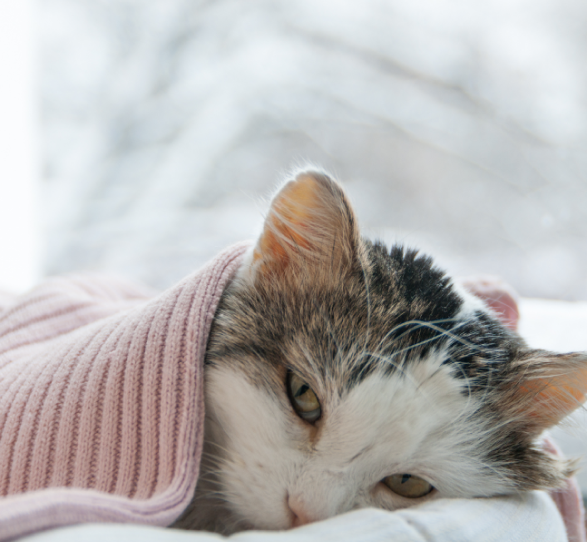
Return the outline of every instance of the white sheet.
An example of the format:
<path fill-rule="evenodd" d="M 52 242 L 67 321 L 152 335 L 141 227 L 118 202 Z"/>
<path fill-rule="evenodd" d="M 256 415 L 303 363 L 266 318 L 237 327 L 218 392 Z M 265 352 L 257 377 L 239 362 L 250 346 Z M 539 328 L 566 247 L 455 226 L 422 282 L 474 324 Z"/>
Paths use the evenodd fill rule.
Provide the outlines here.
<path fill-rule="evenodd" d="M 355 511 L 327 520 L 289 531 L 274 532 L 266 531 L 253 531 L 240 533 L 229 538 L 234 542 L 310 542 L 315 541 L 358 542 L 513 542 L 565 542 L 567 538 L 562 521 L 552 500 L 543 492 L 533 492 L 524 496 L 495 499 L 455 500 L 442 500 L 392 513 L 373 509 Z M 146 542 L 217 542 L 225 538 L 214 534 L 171 530 L 140 526 L 116 525 L 87 525 L 59 529 L 25 538 L 20 542 L 101 542 L 105 541 Z"/>

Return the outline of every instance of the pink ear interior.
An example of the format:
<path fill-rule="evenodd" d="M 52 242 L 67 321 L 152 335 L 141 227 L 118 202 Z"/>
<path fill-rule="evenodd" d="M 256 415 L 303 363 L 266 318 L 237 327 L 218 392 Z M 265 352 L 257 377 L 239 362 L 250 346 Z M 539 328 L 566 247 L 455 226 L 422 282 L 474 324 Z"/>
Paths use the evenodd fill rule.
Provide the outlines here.
<path fill-rule="evenodd" d="M 517 303 L 518 295 L 516 291 L 508 284 L 499 278 L 494 276 L 479 275 L 464 278 L 459 281 L 468 291 L 486 302 L 488 306 L 492 309 L 503 324 L 510 329 L 517 330 L 519 318 L 519 312 Z"/>
<path fill-rule="evenodd" d="M 258 242 L 254 252 L 254 262 L 261 262 L 260 269 L 267 273 L 282 273 L 291 263 L 293 259 L 300 259 L 300 255 L 305 251 L 310 252 L 316 252 L 320 239 L 320 226 L 324 216 L 327 215 L 322 199 L 323 186 L 311 174 L 302 175 L 285 185 L 273 201 L 266 220 L 264 230 Z"/>
<path fill-rule="evenodd" d="M 284 185 L 272 201 L 262 232 L 254 251 L 252 265 L 258 279 L 268 278 L 273 279 L 283 277 L 285 273 L 289 278 L 306 276 L 309 272 L 316 280 L 321 276 L 324 280 L 331 278 L 332 273 L 340 273 L 349 268 L 357 256 L 358 232 L 354 215 L 340 186 L 323 173 L 309 171 L 298 174 L 295 178 Z"/>
<path fill-rule="evenodd" d="M 542 368 L 539 376 L 527 379 L 521 383 L 518 389 L 518 399 L 529 398 L 531 407 L 526 412 L 540 429 L 551 427 L 573 412 L 585 402 L 587 393 L 587 370 L 584 354 L 578 353 L 576 354 L 559 354 L 541 361 Z"/>

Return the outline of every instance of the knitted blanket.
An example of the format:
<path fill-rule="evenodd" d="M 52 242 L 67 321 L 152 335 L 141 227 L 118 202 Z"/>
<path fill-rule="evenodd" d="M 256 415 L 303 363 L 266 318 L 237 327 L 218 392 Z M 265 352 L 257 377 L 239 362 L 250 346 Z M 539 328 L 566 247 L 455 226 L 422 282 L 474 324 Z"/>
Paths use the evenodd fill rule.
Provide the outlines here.
<path fill-rule="evenodd" d="M 203 439 L 203 360 L 210 326 L 221 292 L 238 267 L 246 245 L 242 244 L 227 249 L 206 266 L 155 298 L 150 291 L 117 280 L 94 277 L 72 277 L 49 280 L 23 298 L 11 300 L 4 296 L 0 300 L 0 541 L 52 527 L 90 521 L 132 522 L 164 526 L 172 523 L 191 502 L 197 479 Z"/>
<path fill-rule="evenodd" d="M 0 542 L 52 527 L 87 522 L 127 522 L 165 526 L 173 523 L 190 503 L 196 484 L 203 441 L 203 362 L 210 325 L 222 291 L 238 267 L 247 243 L 228 248 L 203 268 L 161 294 L 112 278 L 82 276 L 50 279 L 24 297 L 17 299 L 0 295 Z M 569 540 L 584 542 L 583 511 L 576 484 L 569 480 L 566 490 L 551 494 L 566 523 Z M 454 513 L 460 516 L 461 510 L 455 506 Z"/>

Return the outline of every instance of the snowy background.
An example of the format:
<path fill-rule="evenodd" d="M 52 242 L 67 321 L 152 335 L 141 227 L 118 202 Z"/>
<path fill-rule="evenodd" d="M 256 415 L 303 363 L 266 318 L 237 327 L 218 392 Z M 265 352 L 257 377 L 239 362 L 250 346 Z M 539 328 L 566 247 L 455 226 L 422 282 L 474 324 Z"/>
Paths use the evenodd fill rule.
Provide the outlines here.
<path fill-rule="evenodd" d="M 31 287 L 40 277 L 39 230 L 40 218 L 35 205 L 38 192 L 38 158 L 35 135 L 38 127 L 35 116 L 35 81 L 33 60 L 34 50 L 32 0 L 0 0 L 0 255 L 0 294 L 3 289 L 21 291 Z"/>
<path fill-rule="evenodd" d="M 257 234 L 267 198 L 291 167 L 313 162 L 326 168 L 345 184 L 364 228 L 374 236 L 422 247 L 454 274 L 487 273 L 502 275 L 526 296 L 576 300 L 587 298 L 587 5 L 581 0 L 385 0 L 150 0 L 36 0 L 39 45 L 42 175 L 43 273 L 50 274 L 86 269 L 116 271 L 162 288 L 176 281 L 229 243 Z"/>

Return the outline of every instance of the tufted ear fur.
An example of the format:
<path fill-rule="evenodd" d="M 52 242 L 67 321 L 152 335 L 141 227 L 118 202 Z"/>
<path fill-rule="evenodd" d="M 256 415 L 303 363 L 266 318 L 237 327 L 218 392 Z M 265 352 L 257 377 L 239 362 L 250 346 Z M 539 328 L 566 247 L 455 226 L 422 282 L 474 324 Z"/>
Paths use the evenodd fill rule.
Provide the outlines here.
<path fill-rule="evenodd" d="M 523 416 L 530 432 L 539 432 L 556 424 L 579 407 L 587 400 L 587 353 L 556 354 L 541 350 L 529 350 L 517 361 L 518 371 L 517 380 L 507 403 L 513 413 Z"/>
<path fill-rule="evenodd" d="M 354 214 L 342 189 L 325 174 L 310 171 L 298 174 L 295 179 L 286 183 L 274 198 L 265 221 L 263 231 L 255 247 L 251 266 L 252 272 L 256 279 L 281 277 L 285 275 L 296 277 L 310 273 L 314 281 L 350 270 L 358 258 L 359 235 Z"/>

